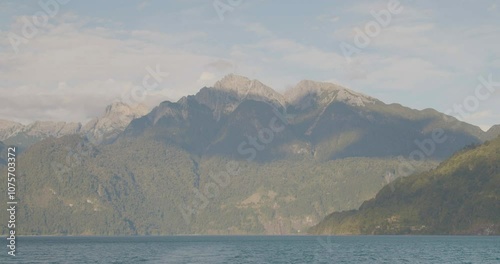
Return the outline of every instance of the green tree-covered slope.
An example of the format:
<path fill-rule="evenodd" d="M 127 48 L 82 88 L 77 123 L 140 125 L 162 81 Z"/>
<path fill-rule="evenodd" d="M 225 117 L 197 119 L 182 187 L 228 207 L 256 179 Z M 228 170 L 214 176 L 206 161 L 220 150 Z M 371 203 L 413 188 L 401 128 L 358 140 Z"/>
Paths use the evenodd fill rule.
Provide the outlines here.
<path fill-rule="evenodd" d="M 367 201 L 357 210 L 334 213 L 328 216 L 320 223 L 308 231 L 313 234 L 463 234 L 473 234 L 496 235 L 500 234 L 500 137 L 480 146 L 467 148 L 459 152 L 433 170 L 399 179 L 383 188 L 374 199 Z"/>
<path fill-rule="evenodd" d="M 96 148 L 87 148 L 78 135 L 44 140 L 36 144 L 28 151 L 18 158 L 18 191 L 19 203 L 17 232 L 27 235 L 43 234 L 84 235 L 150 234 L 283 234 L 300 233 L 324 217 L 328 212 L 356 208 L 365 200 L 373 196 L 386 183 L 385 172 L 397 170 L 400 163 L 397 159 L 362 158 L 349 158 L 324 162 L 312 159 L 284 160 L 264 164 L 242 160 L 236 161 L 222 157 L 210 157 L 197 159 L 181 148 L 143 138 L 121 139 L 113 144 Z M 420 170 L 434 166 L 434 162 L 428 162 Z M 0 217 L 7 218 L 6 212 L 0 212 Z M 5 192 L 5 185 L 0 190 Z M 2 226 L 3 233 L 6 227 Z"/>
<path fill-rule="evenodd" d="M 19 225 L 17 230 L 22 234 L 278 234 L 301 233 L 331 212 L 358 208 L 362 202 L 373 197 L 387 182 L 403 174 L 401 168 L 420 171 L 432 168 L 440 161 L 466 145 L 483 141 L 485 134 L 481 129 L 430 109 L 420 111 L 393 104 L 388 105 L 376 99 L 333 84 L 308 81 L 303 81 L 283 96 L 256 80 L 230 75 L 208 88 L 202 88 L 196 95 L 184 97 L 176 102 L 163 102 L 146 115 L 132 120 L 125 130 L 98 144 L 87 135 L 69 135 L 59 138 L 48 138 L 36 143 L 18 156 Z M 445 139 L 431 142 L 437 131 Z M 0 217 L 7 218 L 6 212 L 0 210 Z M 6 185 L 0 185 L 0 191 L 5 193 Z M 416 157 L 425 161 L 407 161 Z"/>

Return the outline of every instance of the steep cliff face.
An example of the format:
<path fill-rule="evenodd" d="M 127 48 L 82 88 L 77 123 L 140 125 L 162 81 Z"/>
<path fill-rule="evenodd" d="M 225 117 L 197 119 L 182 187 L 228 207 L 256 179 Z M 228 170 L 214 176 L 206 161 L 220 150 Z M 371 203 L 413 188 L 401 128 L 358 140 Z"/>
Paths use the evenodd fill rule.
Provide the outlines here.
<path fill-rule="evenodd" d="M 25 199 L 19 213 L 25 221 L 19 230 L 24 234 L 286 234 L 301 233 L 331 212 L 358 208 L 362 202 L 371 198 L 389 181 L 406 173 L 427 170 L 465 146 L 482 142 L 486 133 L 477 127 L 446 116 L 432 109 L 419 111 L 395 104 L 386 104 L 376 99 L 334 84 L 303 80 L 283 96 L 258 81 L 230 74 L 210 87 L 204 87 L 196 95 L 186 96 L 176 102 L 164 101 L 150 111 L 140 107 L 132 107 L 117 103 L 109 106 L 104 114 L 81 127 L 54 123 L 47 127 L 39 124 L 30 127 L 43 131 L 57 128 L 50 138 L 41 137 L 18 159 L 23 172 L 20 184 Z M 19 125 L 9 123 L 3 126 L 15 131 Z"/>
<path fill-rule="evenodd" d="M 133 119 L 141 117 L 147 114 L 149 109 L 144 105 L 140 104 L 134 107 L 128 105 L 120 102 L 116 102 L 106 107 L 104 115 L 100 117 L 92 119 L 82 127 L 81 131 L 85 136 L 94 140 L 97 144 L 113 140 L 126 128 Z"/>

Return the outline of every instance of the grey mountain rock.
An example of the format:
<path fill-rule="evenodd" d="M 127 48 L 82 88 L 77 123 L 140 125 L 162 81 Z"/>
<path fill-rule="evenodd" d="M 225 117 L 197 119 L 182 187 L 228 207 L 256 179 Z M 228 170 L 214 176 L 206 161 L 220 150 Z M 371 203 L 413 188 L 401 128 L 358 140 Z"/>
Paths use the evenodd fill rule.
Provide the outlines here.
<path fill-rule="evenodd" d="M 308 80 L 304 80 L 299 82 L 296 86 L 286 92 L 285 95 L 286 100 L 292 105 L 300 109 L 305 109 L 311 107 L 311 103 L 314 102 L 324 106 L 329 104 L 333 101 L 339 101 L 354 106 L 364 106 L 367 104 L 373 104 L 381 101 L 376 99 L 348 89 L 336 84 L 325 82 L 319 82 Z"/>
<path fill-rule="evenodd" d="M 144 105 L 140 104 L 134 107 L 132 107 L 124 103 L 116 102 L 107 107 L 103 116 L 91 120 L 82 127 L 81 132 L 88 138 L 95 140 L 95 143 L 100 143 L 104 141 L 108 141 L 113 139 L 126 128 L 126 127 L 133 119 L 141 117 L 147 114 L 149 109 Z"/>
<path fill-rule="evenodd" d="M 487 136 L 489 140 L 492 139 L 493 139 L 499 136 L 500 134 L 500 125 L 495 125 L 491 127 L 487 132 Z"/>
<path fill-rule="evenodd" d="M 246 100 L 260 101 L 268 103 L 278 108 L 282 108 L 286 106 L 286 102 L 283 96 L 264 84 L 257 80 L 251 80 L 245 77 L 232 74 L 230 74 L 215 83 L 213 87 L 201 89 L 196 95 L 196 99 L 201 103 L 209 107 L 213 112 L 214 117 L 217 121 L 233 111 L 237 108 L 239 104 Z"/>
<path fill-rule="evenodd" d="M 143 116 L 122 105 L 111 106 L 103 117 L 88 124 L 82 130 L 111 135 L 113 139 L 88 151 L 79 151 L 84 133 L 41 140 L 26 151 L 19 161 L 25 175 L 20 186 L 26 195 L 23 208 L 19 212 L 20 219 L 26 219 L 19 232 L 26 234 L 93 234 L 102 235 L 125 234 L 282 234 L 299 233 L 314 224 L 330 212 L 357 208 L 365 200 L 372 198 L 387 182 L 387 175 L 399 176 L 405 172 L 433 168 L 441 160 L 467 145 L 484 141 L 487 134 L 477 127 L 457 120 L 431 109 L 419 111 L 396 104 L 388 104 L 334 84 L 304 81 L 283 96 L 258 81 L 230 74 L 212 87 L 204 87 L 196 95 L 183 97 L 176 102 L 164 101 Z M 446 140 L 440 143 L 431 141 L 436 130 L 444 133 Z M 118 131 L 133 117 L 122 133 Z M 236 168 L 228 169 L 231 164 L 237 164 Z"/>
<path fill-rule="evenodd" d="M 4 120 L 0 120 L 0 140 L 9 145 L 16 145 L 22 150 L 41 140 L 51 137 L 59 138 L 66 135 L 77 134 L 83 135 L 91 139 L 97 144 L 106 140 L 112 140 L 121 132 L 122 132 L 132 119 L 140 117 L 146 114 L 149 110 L 144 105 L 140 105 L 133 107 L 118 102 L 108 106 L 103 116 L 91 120 L 84 125 L 80 123 L 70 122 L 38 121 L 25 125 L 15 122 Z"/>

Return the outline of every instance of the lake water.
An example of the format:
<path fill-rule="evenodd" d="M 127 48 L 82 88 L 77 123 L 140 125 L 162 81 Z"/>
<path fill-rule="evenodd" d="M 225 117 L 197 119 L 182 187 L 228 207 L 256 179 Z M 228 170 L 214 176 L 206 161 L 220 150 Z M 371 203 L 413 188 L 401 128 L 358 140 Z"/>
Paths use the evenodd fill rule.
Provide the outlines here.
<path fill-rule="evenodd" d="M 168 263 L 316 263 L 461 263 L 496 264 L 500 263 L 500 237 L 463 237 L 441 236 L 362 236 L 340 237 L 288 236 L 174 236 L 170 237 L 22 237 L 17 240 L 18 245 L 15 257 L 8 256 L 6 246 L 0 258 L 0 263 Z"/>

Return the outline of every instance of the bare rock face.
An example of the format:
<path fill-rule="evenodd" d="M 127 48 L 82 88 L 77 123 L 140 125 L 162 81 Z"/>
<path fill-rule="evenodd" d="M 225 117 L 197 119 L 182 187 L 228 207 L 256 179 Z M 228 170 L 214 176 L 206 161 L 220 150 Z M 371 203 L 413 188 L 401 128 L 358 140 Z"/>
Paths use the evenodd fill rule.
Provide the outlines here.
<path fill-rule="evenodd" d="M 120 102 L 111 104 L 107 107 L 105 112 L 102 117 L 95 118 L 83 125 L 81 123 L 69 122 L 41 121 L 36 121 L 27 125 L 24 125 L 16 122 L 4 120 L 0 120 L 0 141 L 4 141 L 5 143 L 19 146 L 22 148 L 26 148 L 35 143 L 46 138 L 53 137 L 58 138 L 66 135 L 77 134 L 83 135 L 96 144 L 111 139 L 116 136 L 134 119 L 147 114 L 148 108 L 143 105 L 139 105 L 132 107 L 123 103 Z"/>
<path fill-rule="evenodd" d="M 21 124 L 16 122 L 5 120 L 0 120 L 0 141 L 3 141 L 13 136 L 14 136 L 21 131 L 24 127 L 25 126 Z"/>
<path fill-rule="evenodd" d="M 285 106 L 285 98 L 280 94 L 264 84 L 257 80 L 251 80 L 245 77 L 237 75 L 231 74 L 226 76 L 222 79 L 214 84 L 214 89 L 225 91 L 234 94 L 242 100 L 249 99 L 259 101 L 266 101 L 277 104 L 279 106 Z"/>
<path fill-rule="evenodd" d="M 125 129 L 126 127 L 133 119 L 141 117 L 148 113 L 148 108 L 144 105 L 140 104 L 134 107 L 133 107 L 121 102 L 116 102 L 106 107 L 105 113 L 102 117 L 94 118 L 84 125 L 81 132 L 90 140 L 97 144 L 103 141 L 112 139 Z"/>
<path fill-rule="evenodd" d="M 95 118 L 80 128 L 71 124 L 52 122 L 38 122 L 30 125 L 30 130 L 15 136 L 16 140 L 40 140 L 26 135 L 57 136 L 78 131 L 77 135 L 42 140 L 28 148 L 20 161 L 27 184 L 25 204 L 19 213 L 27 218 L 20 231 L 29 234 L 56 234 L 77 235 L 83 232 L 96 235 L 139 234 L 299 234 L 330 212 L 358 208 L 365 200 L 375 196 L 380 187 L 401 175 L 434 167 L 437 160 L 443 160 L 465 146 L 480 142 L 485 133 L 477 127 L 464 123 L 459 126 L 446 121 L 442 114 L 434 110 L 415 110 L 395 104 L 390 105 L 335 84 L 305 80 L 300 82 L 284 96 L 258 81 L 235 75 L 228 75 L 210 87 L 203 88 L 194 96 L 185 96 L 176 102 L 164 101 L 149 112 L 144 106 L 133 107 L 120 103 L 110 104 L 99 118 Z M 438 146 L 417 165 L 411 160 L 416 151 L 425 151 L 419 146 L 435 137 L 434 128 L 444 129 L 447 142 Z M 0 122 L 6 134 L 25 129 L 23 125 L 10 122 Z M 94 149 L 88 148 L 87 142 L 101 144 Z M 0 151 L 0 163 L 5 163 L 4 151 Z M 199 194 L 207 198 L 209 203 L 201 202 Z"/>
<path fill-rule="evenodd" d="M 0 141 L 4 141 L 8 144 L 11 144 L 23 146 L 25 141 L 30 141 L 28 145 L 42 139 L 50 137 L 60 137 L 66 135 L 79 133 L 81 129 L 81 124 L 79 123 L 46 121 L 36 121 L 30 124 L 25 125 L 15 122 L 3 120 L 0 120 Z"/>
<path fill-rule="evenodd" d="M 28 136 L 39 137 L 59 137 L 70 134 L 74 134 L 79 133 L 81 128 L 81 124 L 79 123 L 46 121 L 37 121 L 26 126 L 25 127 L 24 131 Z"/>
<path fill-rule="evenodd" d="M 251 80 L 246 77 L 233 74 L 229 74 L 214 84 L 213 87 L 203 87 L 195 96 L 196 100 L 200 103 L 207 106 L 212 110 L 215 120 L 219 121 L 222 116 L 232 112 L 243 102 L 249 100 L 264 102 L 276 108 L 286 108 L 286 100 L 281 94 L 257 80 Z"/>
<path fill-rule="evenodd" d="M 334 101 L 344 102 L 353 106 L 364 106 L 367 104 L 372 104 L 377 102 L 377 99 L 358 93 L 336 84 L 324 82 L 319 82 L 308 80 L 302 80 L 295 87 L 285 93 L 286 100 L 292 105 L 300 109 L 307 109 L 314 101 L 324 106 Z"/>

